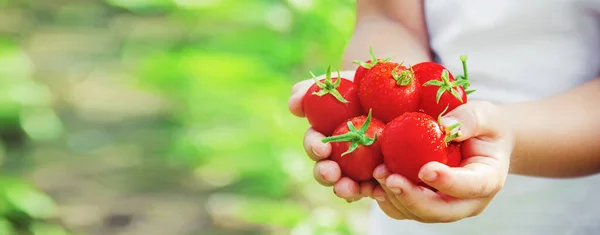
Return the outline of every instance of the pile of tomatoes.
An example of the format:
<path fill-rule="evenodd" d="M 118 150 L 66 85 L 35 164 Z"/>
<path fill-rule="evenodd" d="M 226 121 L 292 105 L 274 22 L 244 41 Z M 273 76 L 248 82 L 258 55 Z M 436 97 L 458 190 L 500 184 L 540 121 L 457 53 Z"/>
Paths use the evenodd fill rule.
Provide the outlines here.
<path fill-rule="evenodd" d="M 331 159 L 339 164 L 343 175 L 359 182 L 372 180 L 374 169 L 383 162 L 392 173 L 401 174 L 416 183 L 421 183 L 417 175 L 421 167 L 428 162 L 435 161 L 454 167 L 459 165 L 462 160 L 459 143 L 451 141 L 460 135 L 458 128 L 460 123 L 446 127 L 440 125 L 440 118 L 446 113 L 467 102 L 467 95 L 473 91 L 468 89 L 470 85 L 466 65 L 467 56 L 461 56 L 464 74 L 455 78 L 444 66 L 433 62 L 424 62 L 408 67 L 400 63 L 393 62 L 390 58 L 384 59 L 376 58 L 371 49 L 371 59 L 364 62 L 356 61 L 358 67 L 353 81 L 339 76 L 332 77 L 331 65 L 324 79 L 316 80 L 305 95 L 302 103 L 305 114 L 312 128 L 327 136 L 321 141 L 332 145 Z"/>

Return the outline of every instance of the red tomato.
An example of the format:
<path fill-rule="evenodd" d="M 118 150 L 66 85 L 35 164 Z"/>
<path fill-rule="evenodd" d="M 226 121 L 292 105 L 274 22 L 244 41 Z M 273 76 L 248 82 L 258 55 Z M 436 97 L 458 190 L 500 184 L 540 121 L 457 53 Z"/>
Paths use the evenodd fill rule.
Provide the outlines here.
<path fill-rule="evenodd" d="M 420 112 L 408 112 L 398 117 L 387 124 L 381 139 L 381 146 L 385 164 L 392 173 L 396 173 L 401 175 L 416 183 L 421 182 L 418 176 L 419 171 L 427 162 L 436 161 L 445 164 L 449 164 L 448 143 L 454 136 L 447 135 L 437 121 L 427 114 Z"/>
<path fill-rule="evenodd" d="M 362 115 L 362 110 L 358 95 L 358 90 L 352 81 L 344 78 L 331 78 L 331 65 L 326 73 L 326 78 L 316 82 L 307 91 L 303 99 L 303 109 L 307 119 L 313 129 L 327 136 L 331 134 L 339 125 L 354 117 Z"/>
<path fill-rule="evenodd" d="M 360 87 L 360 83 L 363 78 L 370 69 L 372 67 L 368 65 L 370 65 L 371 64 L 371 60 L 367 60 L 364 64 L 359 64 L 359 66 L 356 70 L 354 77 L 354 82 L 357 87 Z"/>
<path fill-rule="evenodd" d="M 421 84 L 421 88 L 420 109 L 426 113 L 433 117 L 438 117 L 446 108 L 448 113 L 449 112 L 468 101 L 467 94 L 468 94 L 474 91 L 465 91 L 469 86 L 468 75 L 466 65 L 466 56 L 461 56 L 461 60 L 463 64 L 464 75 L 459 76 L 456 80 L 452 74 L 443 66 L 437 63 L 431 62 L 423 62 L 413 66 L 412 68 L 417 79 Z"/>
<path fill-rule="evenodd" d="M 360 87 L 361 80 L 363 79 L 370 70 L 371 69 L 379 64 L 390 61 L 393 57 L 389 57 L 385 59 L 379 59 L 374 55 L 372 47 L 370 47 L 370 60 L 368 60 L 364 62 L 359 60 L 355 61 L 352 62 L 359 65 L 359 66 L 356 70 L 354 78 L 354 82 L 358 88 L 359 87 Z"/>
<path fill-rule="evenodd" d="M 361 116 L 353 118 L 347 123 L 342 124 L 334 131 L 333 136 L 323 139 L 323 142 L 330 142 L 332 147 L 331 159 L 339 164 L 343 175 L 348 177 L 358 182 L 372 180 L 374 169 L 383 162 L 379 140 L 385 127 L 384 123 L 371 117 L 371 111 L 368 116 Z"/>
<path fill-rule="evenodd" d="M 461 147 L 460 143 L 450 142 L 448 148 L 448 160 L 447 165 L 451 167 L 459 167 L 462 161 Z"/>
<path fill-rule="evenodd" d="M 365 112 L 372 109 L 374 117 L 386 123 L 406 112 L 411 112 L 418 111 L 419 107 L 420 93 L 421 88 L 418 83 L 414 78 L 413 73 L 405 67 L 395 62 L 383 62 L 372 68 L 362 80 L 359 89 L 359 93 L 360 101 Z"/>
<path fill-rule="evenodd" d="M 441 114 L 442 111 L 448 107 L 448 112 L 467 102 L 467 96 L 462 86 L 456 82 L 452 74 L 441 65 L 431 62 L 423 62 L 412 67 L 418 80 L 423 83 L 421 89 L 421 97 L 420 102 L 423 112 L 435 117 Z"/>

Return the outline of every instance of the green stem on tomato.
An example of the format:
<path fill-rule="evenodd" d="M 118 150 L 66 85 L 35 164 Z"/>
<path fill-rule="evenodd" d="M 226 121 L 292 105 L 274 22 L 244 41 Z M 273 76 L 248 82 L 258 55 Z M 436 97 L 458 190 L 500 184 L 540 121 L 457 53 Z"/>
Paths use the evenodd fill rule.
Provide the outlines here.
<path fill-rule="evenodd" d="M 334 83 L 331 76 L 331 71 L 332 69 L 330 64 L 327 71 L 326 76 L 326 77 L 323 82 L 317 80 L 316 76 L 311 72 L 313 79 L 318 87 L 322 89 L 321 90 L 317 92 L 313 92 L 312 94 L 318 96 L 323 96 L 327 94 L 331 94 L 333 96 L 339 101 L 343 103 L 349 103 L 339 92 L 337 89 L 341 83 L 342 79 L 338 70 L 337 74 L 338 72 L 338 77 Z"/>
<path fill-rule="evenodd" d="M 454 131 L 458 129 L 463 124 L 459 122 L 447 127 L 445 127 L 443 131 L 445 135 L 444 139 L 446 143 L 448 143 L 457 138 L 461 136 L 462 136 L 462 132 L 459 130 L 455 132 Z M 446 113 L 449 108 L 448 104 L 445 109 L 438 115 L 437 121 L 440 126 L 442 125 L 441 122 L 442 116 Z"/>
<path fill-rule="evenodd" d="M 335 142 L 351 142 L 351 145 L 348 150 L 340 155 L 343 156 L 352 152 L 356 150 L 360 145 L 369 146 L 376 142 L 377 138 L 377 134 L 374 135 L 374 138 L 370 138 L 365 135 L 371 122 L 372 116 L 372 110 L 370 110 L 368 115 L 365 121 L 362 125 L 360 129 L 357 130 L 353 124 L 351 120 L 347 122 L 349 132 L 340 135 L 327 137 L 322 139 L 322 143 Z"/>
<path fill-rule="evenodd" d="M 449 74 L 448 70 L 444 69 L 440 78 L 441 80 L 442 81 L 436 80 L 430 80 L 424 83 L 423 86 L 438 86 L 440 87 L 437 92 L 436 97 L 436 103 L 440 104 L 439 103 L 439 102 L 443 94 L 447 91 L 448 91 L 456 98 L 462 103 L 464 103 L 462 96 L 457 92 L 459 91 L 455 88 L 460 85 L 462 80 L 458 81 L 450 82 L 449 78 Z"/>
<path fill-rule="evenodd" d="M 467 62 L 468 56 L 466 55 L 462 55 L 458 58 L 460 58 L 462 65 L 463 71 L 463 75 L 459 75 L 456 79 L 461 86 L 462 86 L 465 91 L 466 94 L 468 95 L 476 91 L 477 90 L 468 90 L 468 89 L 470 86 L 470 84 L 467 66 L 466 60 Z"/>
<path fill-rule="evenodd" d="M 362 67 L 367 68 L 365 69 L 370 69 L 376 65 L 380 63 L 382 63 L 390 61 L 393 57 L 389 57 L 383 60 L 379 59 L 374 55 L 373 48 L 371 45 L 369 48 L 370 57 L 370 61 L 372 62 L 367 63 L 363 61 L 359 60 L 356 60 L 352 61 L 352 63 L 357 64 Z"/>
<path fill-rule="evenodd" d="M 406 86 L 410 84 L 413 80 L 414 76 L 414 72 L 411 66 L 409 70 L 404 70 L 398 74 L 397 69 L 403 65 L 401 64 L 400 64 L 392 70 L 392 77 L 396 80 L 396 84 L 400 86 Z"/>

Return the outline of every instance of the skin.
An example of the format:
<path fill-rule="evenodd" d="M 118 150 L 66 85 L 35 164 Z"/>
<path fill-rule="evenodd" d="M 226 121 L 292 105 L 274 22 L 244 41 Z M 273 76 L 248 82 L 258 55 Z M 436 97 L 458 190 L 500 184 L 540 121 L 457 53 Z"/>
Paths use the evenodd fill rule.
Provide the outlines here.
<path fill-rule="evenodd" d="M 437 193 L 411 183 L 401 175 L 393 174 L 382 164 L 373 172 L 378 184 L 369 183 L 359 184 L 347 178 L 341 178 L 338 164 L 327 159 L 331 151 L 330 145 L 321 143 L 322 134 L 310 129 L 306 132 L 304 145 L 307 155 L 315 161 L 315 178 L 321 184 L 333 187 L 336 195 L 349 201 L 357 200 L 363 197 L 375 198 L 382 210 L 389 216 L 396 219 L 408 219 L 428 223 L 442 223 L 460 220 L 480 214 L 504 185 L 507 174 L 513 174 L 557 178 L 582 177 L 600 172 L 600 108 L 600 76 L 569 91 L 545 99 L 528 102 L 498 105 L 480 101 L 470 101 L 445 115 L 442 121 L 444 127 L 458 122 L 462 123 L 460 129 L 463 135 L 454 141 L 462 143 L 463 158 L 462 167 L 451 168 L 440 163 L 428 163 L 420 169 L 419 178 L 438 190 Z M 381 58 L 400 54 L 405 62 L 414 64 L 431 60 L 423 11 L 422 1 L 406 1 L 384 0 L 376 1 L 358 0 L 356 29 L 343 58 L 344 76 L 352 78 L 356 66 L 350 62 L 359 59 L 369 58 L 369 45 L 374 45 L 375 54 Z M 299 102 L 312 81 L 306 79 L 293 87 L 289 103 L 290 113 L 303 118 L 303 111 Z M 386 37 L 379 37 L 381 32 L 386 32 Z"/>

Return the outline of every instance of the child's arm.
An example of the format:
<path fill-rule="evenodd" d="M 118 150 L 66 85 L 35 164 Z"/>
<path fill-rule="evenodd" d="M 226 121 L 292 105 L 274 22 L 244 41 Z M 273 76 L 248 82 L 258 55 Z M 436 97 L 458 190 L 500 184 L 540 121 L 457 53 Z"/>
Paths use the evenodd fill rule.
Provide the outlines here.
<path fill-rule="evenodd" d="M 511 173 L 547 177 L 572 177 L 588 175 L 600 172 L 600 77 L 564 93 L 542 100 L 522 103 L 503 105 L 499 107 L 505 115 L 506 119 L 512 127 L 517 139 L 515 147 L 511 160 Z"/>
<path fill-rule="evenodd" d="M 427 29 L 425 21 L 422 1 L 372 0 L 358 0 L 356 4 L 357 9 L 356 24 L 354 33 L 346 49 L 343 59 L 343 69 L 352 70 L 358 66 L 351 62 L 357 60 L 366 60 L 370 58 L 369 51 L 369 47 L 373 46 L 374 54 L 381 59 L 393 56 L 397 62 L 404 62 L 408 65 L 431 60 L 429 46 Z"/>

